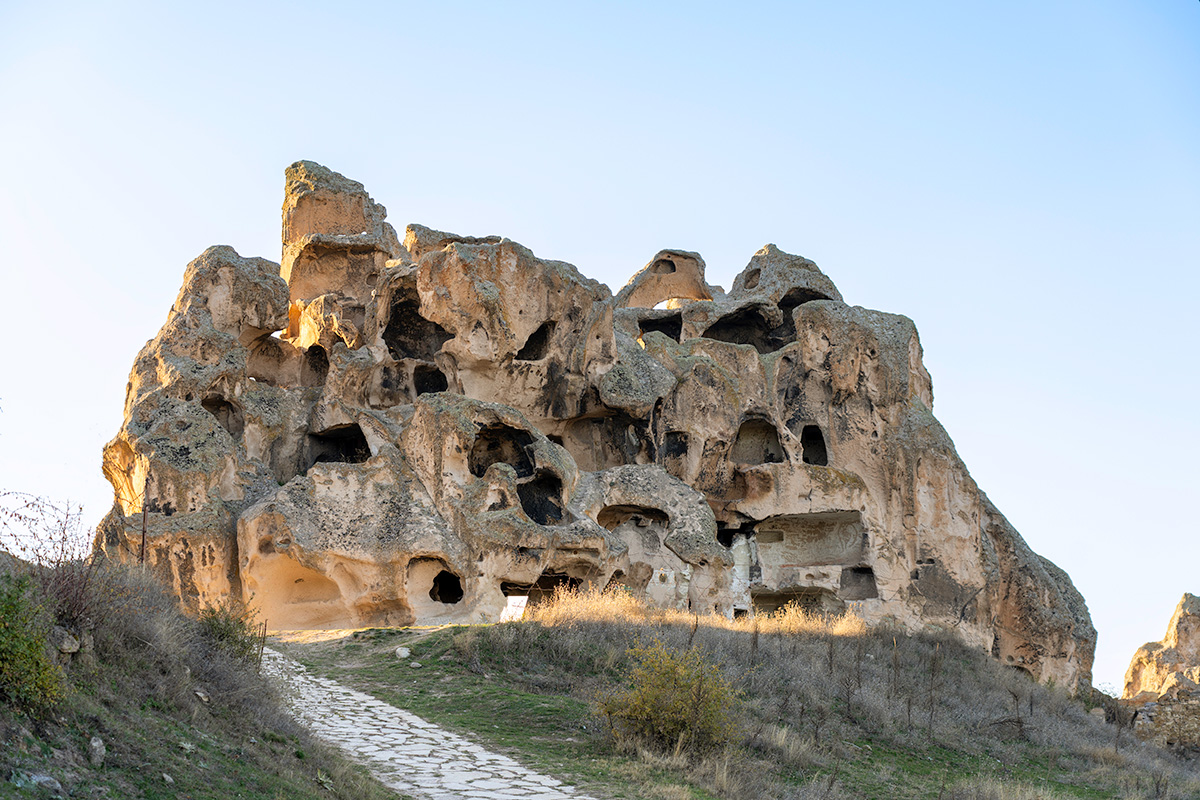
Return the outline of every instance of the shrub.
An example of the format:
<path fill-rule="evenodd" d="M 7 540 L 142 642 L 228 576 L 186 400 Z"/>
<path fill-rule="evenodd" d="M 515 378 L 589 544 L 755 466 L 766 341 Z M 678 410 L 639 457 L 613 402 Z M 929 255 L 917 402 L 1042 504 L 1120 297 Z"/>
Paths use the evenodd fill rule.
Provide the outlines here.
<path fill-rule="evenodd" d="M 48 656 L 46 638 L 47 621 L 28 593 L 30 582 L 29 576 L 5 575 L 0 575 L 0 694 L 10 702 L 32 712 L 41 711 L 57 703 L 64 695 L 64 675 Z"/>
<path fill-rule="evenodd" d="M 242 603 L 230 602 L 216 607 L 205 609 L 200 612 L 199 621 L 202 629 L 209 639 L 215 643 L 217 647 L 232 657 L 248 663 L 254 663 L 258 661 L 263 635 L 262 629 L 256 618 L 256 614 Z"/>
<path fill-rule="evenodd" d="M 719 667 L 708 660 L 699 649 L 674 650 L 656 639 L 649 645 L 630 648 L 629 653 L 633 662 L 628 674 L 629 688 L 601 698 L 597 704 L 614 734 L 629 734 L 647 745 L 660 749 L 674 748 L 676 754 L 686 750 L 703 751 L 723 746 L 732 739 L 737 729 L 734 712 L 739 698 Z"/>

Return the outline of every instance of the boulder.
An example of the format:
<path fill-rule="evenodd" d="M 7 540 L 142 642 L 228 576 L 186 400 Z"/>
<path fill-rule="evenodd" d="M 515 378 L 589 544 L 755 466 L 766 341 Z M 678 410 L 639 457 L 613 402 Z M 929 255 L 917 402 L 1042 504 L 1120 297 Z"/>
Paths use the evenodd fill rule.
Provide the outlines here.
<path fill-rule="evenodd" d="M 920 630 L 946 630 L 1041 680 L 1086 688 L 1096 639 L 1085 604 L 1065 572 L 1035 554 L 975 484 L 933 412 L 933 392 L 916 327 L 908 318 L 850 305 L 816 263 L 767 245 L 753 255 L 728 292 L 707 282 L 703 257 L 685 249 L 660 249 L 616 294 L 568 263 L 543 258 L 499 236 L 468 237 L 409 224 L 401 241 L 362 185 L 312 162 L 296 162 L 286 172 L 281 265 L 213 247 L 190 265 L 168 322 L 137 358 L 128 388 L 124 424 L 105 450 L 104 467 L 117 496 L 96 543 L 114 557 L 148 562 L 193 610 L 237 597 L 257 607 L 272 629 L 495 621 L 509 608 L 537 603 L 562 586 L 622 586 L 657 606 L 719 614 L 766 613 L 790 603 Z"/>

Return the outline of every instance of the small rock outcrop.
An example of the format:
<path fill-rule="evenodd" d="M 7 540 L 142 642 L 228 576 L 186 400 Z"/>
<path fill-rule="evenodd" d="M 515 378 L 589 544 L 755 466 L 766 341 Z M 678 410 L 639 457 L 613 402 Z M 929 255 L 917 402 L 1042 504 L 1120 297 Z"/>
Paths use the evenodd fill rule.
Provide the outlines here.
<path fill-rule="evenodd" d="M 137 357 L 128 386 L 124 424 L 104 453 L 105 470 L 117 502 L 98 532 L 97 545 L 118 559 L 137 560 L 146 511 L 148 560 L 192 609 L 244 597 L 275 629 L 497 620 L 509 606 L 535 602 L 560 586 L 624 586 L 660 606 L 731 615 L 769 611 L 792 601 L 827 612 L 854 606 L 865 618 L 914 629 L 943 628 L 1040 679 L 1072 686 L 1089 684 L 1095 635 L 1083 600 L 1065 573 L 1033 552 L 975 484 L 932 412 L 933 395 L 915 326 L 906 317 L 850 306 L 816 263 L 767 245 L 752 257 L 728 292 L 707 283 L 701 255 L 676 248 L 659 251 L 616 295 L 566 262 L 542 259 L 518 243 L 495 236 L 465 237 L 411 224 L 400 237 L 361 185 L 312 162 L 298 162 L 286 170 L 282 265 L 213 246 L 190 264 L 166 324 Z"/>
<path fill-rule="evenodd" d="M 1126 674 L 1122 697 L 1135 703 L 1157 701 L 1164 697 L 1174 699 L 1190 697 L 1200 699 L 1200 597 L 1185 592 L 1174 612 L 1162 641 L 1145 643 L 1135 653 Z"/>

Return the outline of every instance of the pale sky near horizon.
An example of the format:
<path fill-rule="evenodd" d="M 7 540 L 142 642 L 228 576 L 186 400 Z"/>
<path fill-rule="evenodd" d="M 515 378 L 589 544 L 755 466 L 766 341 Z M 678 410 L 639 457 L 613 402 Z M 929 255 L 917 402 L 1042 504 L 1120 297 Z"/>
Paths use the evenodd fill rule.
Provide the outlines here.
<path fill-rule="evenodd" d="M 399 230 L 411 221 L 471 235 L 505 234 L 542 256 L 571 262 L 615 291 L 661 247 L 698 250 L 707 261 L 709 282 L 725 285 L 767 241 L 815 260 L 851 303 L 907 315 L 917 323 L 935 390 L 935 411 L 977 481 L 1036 551 L 1065 568 L 1087 600 L 1099 635 L 1094 681 L 1118 685 L 1135 647 L 1162 634 L 1182 592 L 1200 593 L 1200 527 L 1191 515 L 1200 480 L 1196 328 L 1200 262 L 1200 4 L 1194 0 L 1128 2 L 904 3 L 433 3 L 273 4 L 31 3 L 0 1 L 0 231 L 7 347 L 0 387 L 0 487 L 82 502 L 90 525 L 100 521 L 113 497 L 99 470 L 101 447 L 120 427 L 125 382 L 136 353 L 164 322 L 187 263 L 211 243 L 278 260 L 283 168 L 297 159 L 312 159 L 365 184 Z"/>

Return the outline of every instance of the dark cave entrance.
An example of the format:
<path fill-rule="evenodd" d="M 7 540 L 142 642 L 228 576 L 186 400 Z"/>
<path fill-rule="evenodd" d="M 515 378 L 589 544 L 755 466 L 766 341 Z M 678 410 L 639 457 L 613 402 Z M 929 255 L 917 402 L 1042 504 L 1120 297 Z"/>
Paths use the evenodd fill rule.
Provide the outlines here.
<path fill-rule="evenodd" d="M 801 433 L 802 459 L 803 463 L 822 466 L 828 466 L 828 454 L 824 438 L 820 428 L 816 425 L 805 425 Z"/>
<path fill-rule="evenodd" d="M 359 425 L 353 423 L 328 429 L 318 434 L 308 434 L 309 467 L 319 463 L 363 463 L 371 457 L 370 447 Z"/>
<path fill-rule="evenodd" d="M 429 595 L 431 599 L 446 604 L 456 604 L 463 598 L 464 594 L 460 578 L 449 570 L 442 570 L 435 577 Z"/>

